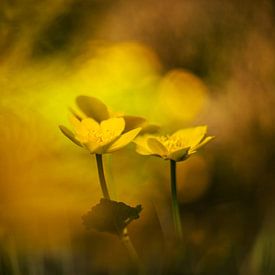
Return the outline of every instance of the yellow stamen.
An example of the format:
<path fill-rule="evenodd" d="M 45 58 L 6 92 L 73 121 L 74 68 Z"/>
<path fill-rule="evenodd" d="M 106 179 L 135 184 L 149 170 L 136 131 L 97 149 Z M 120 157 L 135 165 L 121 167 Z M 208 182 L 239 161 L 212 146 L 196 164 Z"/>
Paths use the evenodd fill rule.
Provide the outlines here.
<path fill-rule="evenodd" d="M 108 129 L 104 130 L 104 131 L 100 128 L 96 129 L 90 129 L 88 133 L 88 139 L 96 142 L 97 143 L 105 143 L 111 141 L 115 136 L 115 132 Z"/>
<path fill-rule="evenodd" d="M 162 136 L 158 137 L 158 140 L 167 148 L 168 152 L 173 152 L 185 147 L 185 146 L 184 142 L 180 138 L 173 136 L 165 135 L 167 136 Z"/>

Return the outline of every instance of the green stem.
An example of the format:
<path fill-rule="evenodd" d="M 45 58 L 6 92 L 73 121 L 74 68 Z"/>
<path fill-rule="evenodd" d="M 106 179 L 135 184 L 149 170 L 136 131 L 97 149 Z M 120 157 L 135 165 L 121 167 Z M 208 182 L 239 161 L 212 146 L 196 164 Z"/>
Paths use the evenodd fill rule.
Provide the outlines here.
<path fill-rule="evenodd" d="M 102 155 L 100 154 L 96 154 L 96 159 L 98 171 L 99 180 L 101 187 L 103 195 L 105 199 L 110 199 L 110 197 L 107 186 L 104 173 L 102 158 Z"/>
<path fill-rule="evenodd" d="M 121 234 L 120 238 L 122 242 L 126 248 L 128 252 L 132 262 L 134 265 L 139 266 L 140 264 L 139 258 L 135 249 L 133 245 L 129 236 L 127 228 L 126 227 L 123 231 L 122 236 Z"/>
<path fill-rule="evenodd" d="M 128 252 L 132 262 L 137 266 L 141 266 L 139 264 L 139 259 L 136 251 L 134 247 L 128 234 L 128 232 L 127 228 L 125 228 L 120 238 L 122 242 L 126 248 Z M 96 154 L 96 163 L 97 161 L 98 174 L 101 187 L 104 198 L 109 200 L 111 199 L 109 193 L 105 178 L 104 172 L 102 159 L 102 155 L 100 154 Z"/>
<path fill-rule="evenodd" d="M 170 160 L 170 167 L 171 185 L 172 204 L 172 211 L 173 219 L 175 230 L 177 237 L 181 242 L 182 239 L 182 230 L 180 217 L 178 200 L 177 199 L 177 193 L 176 174 L 176 161 L 172 160 Z"/>

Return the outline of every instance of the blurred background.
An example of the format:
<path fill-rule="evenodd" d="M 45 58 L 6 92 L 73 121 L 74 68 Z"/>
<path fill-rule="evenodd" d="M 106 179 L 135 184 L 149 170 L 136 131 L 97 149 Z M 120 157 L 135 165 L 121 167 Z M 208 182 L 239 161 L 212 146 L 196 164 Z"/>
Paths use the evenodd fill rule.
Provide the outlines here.
<path fill-rule="evenodd" d="M 275 109 L 275 46 L 275 5 L 273 0 L 233 0 L 192 1 L 184 0 L 135 0 L 129 1 L 85 0 L 1 0 L 0 5 L 0 266 L 0 274 L 42 274 L 130 274 L 131 267 L 126 251 L 116 236 L 85 230 L 81 218 L 101 197 L 94 157 L 64 138 L 58 128 L 59 124 L 68 125 L 68 108 L 75 107 L 75 97 L 82 94 L 97 97 L 107 104 L 112 110 L 146 117 L 149 121 L 163 126 L 164 132 L 171 132 L 179 128 L 207 124 L 209 133 L 217 137 L 197 155 L 178 165 L 178 183 L 184 238 L 184 251 L 178 259 L 171 241 L 173 232 L 170 208 L 169 163 L 158 158 L 136 155 L 133 144 L 103 159 L 112 198 L 134 206 L 141 203 L 143 207 L 141 217 L 129 226 L 129 232 L 148 274 L 203 274 L 244 275 L 275 274 L 275 181 Z"/>

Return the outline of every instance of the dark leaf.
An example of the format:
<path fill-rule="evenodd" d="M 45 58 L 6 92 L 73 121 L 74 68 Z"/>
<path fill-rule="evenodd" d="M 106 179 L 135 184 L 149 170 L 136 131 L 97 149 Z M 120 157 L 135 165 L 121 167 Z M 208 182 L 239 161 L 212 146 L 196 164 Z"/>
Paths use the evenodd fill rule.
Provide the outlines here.
<path fill-rule="evenodd" d="M 139 218 L 139 215 L 142 209 L 141 205 L 137 205 L 136 207 L 131 207 L 122 202 L 118 202 L 106 199 L 101 199 L 99 204 L 95 205 L 87 214 L 83 216 L 83 223 L 87 229 L 94 229 L 98 231 L 104 232 L 108 232 L 114 234 L 121 234 L 124 228 L 133 220 Z"/>

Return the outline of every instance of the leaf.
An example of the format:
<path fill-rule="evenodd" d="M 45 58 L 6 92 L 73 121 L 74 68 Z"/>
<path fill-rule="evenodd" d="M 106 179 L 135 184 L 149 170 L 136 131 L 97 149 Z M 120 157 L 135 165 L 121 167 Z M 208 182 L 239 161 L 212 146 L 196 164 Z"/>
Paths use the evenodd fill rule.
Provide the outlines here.
<path fill-rule="evenodd" d="M 95 205 L 87 214 L 83 216 L 83 222 L 84 226 L 88 229 L 94 229 L 101 232 L 108 232 L 114 234 L 118 234 L 118 235 L 122 234 L 123 229 L 133 220 L 139 218 L 139 215 L 142 209 L 141 205 L 137 205 L 136 207 L 131 207 L 124 203 L 106 199 L 101 199 L 99 204 Z"/>

